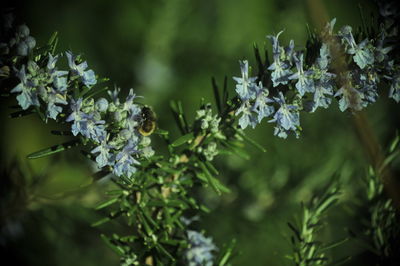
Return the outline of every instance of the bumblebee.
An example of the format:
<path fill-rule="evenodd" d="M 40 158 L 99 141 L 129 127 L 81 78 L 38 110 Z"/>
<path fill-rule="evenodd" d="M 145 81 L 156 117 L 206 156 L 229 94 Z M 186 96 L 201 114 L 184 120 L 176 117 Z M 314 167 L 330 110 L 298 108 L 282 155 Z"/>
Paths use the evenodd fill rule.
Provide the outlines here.
<path fill-rule="evenodd" d="M 138 130 L 140 134 L 144 136 L 148 136 L 152 134 L 156 128 L 156 116 L 154 112 L 152 111 L 150 107 L 146 106 L 143 106 L 141 110 L 141 122 Z"/>

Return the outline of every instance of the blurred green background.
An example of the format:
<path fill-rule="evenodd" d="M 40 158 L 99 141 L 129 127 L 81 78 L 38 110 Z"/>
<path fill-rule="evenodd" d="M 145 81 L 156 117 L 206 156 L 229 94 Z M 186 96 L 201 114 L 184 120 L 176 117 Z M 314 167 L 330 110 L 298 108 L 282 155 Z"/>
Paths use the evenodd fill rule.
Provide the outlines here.
<path fill-rule="evenodd" d="M 169 101 L 175 99 L 182 100 L 186 112 L 192 120 L 202 97 L 213 102 L 210 78 L 214 76 L 221 85 L 226 74 L 231 92 L 234 84 L 230 77 L 240 75 L 238 60 L 247 58 L 254 64 L 253 42 L 262 48 L 266 42 L 265 36 L 286 29 L 281 39 L 285 45 L 293 38 L 298 49 L 303 48 L 307 38 L 306 24 L 314 28 L 311 11 L 313 1 L 285 0 L 228 0 L 212 1 L 164 0 L 109 1 L 69 0 L 31 0 L 17 3 L 19 20 L 26 22 L 38 44 L 44 44 L 54 31 L 58 31 L 60 38 L 58 51 L 70 50 L 84 55 L 90 65 L 99 75 L 111 78 L 110 86 L 117 85 L 127 92 L 131 87 L 156 111 L 160 128 L 172 131 L 174 136 L 178 136 L 173 118 L 169 111 Z M 359 211 L 362 207 L 363 178 L 367 161 L 350 114 L 340 112 L 335 101 L 329 110 L 321 110 L 314 114 L 303 115 L 300 120 L 304 131 L 300 139 L 283 140 L 273 136 L 273 126 L 265 122 L 255 130 L 246 131 L 267 149 L 266 153 L 247 147 L 252 159 L 246 160 L 232 156 L 220 156 L 217 161 L 221 179 L 233 192 L 218 198 L 211 189 L 200 189 L 199 196 L 212 211 L 210 215 L 202 215 L 201 225 L 219 246 L 236 237 L 238 254 L 233 265 L 288 265 L 292 263 L 283 257 L 291 252 L 290 235 L 287 223 L 300 214 L 300 203 L 309 199 L 313 191 L 326 184 L 335 173 L 340 173 L 344 191 L 342 203 L 331 211 L 328 218 L 329 223 L 321 233 L 321 240 L 330 241 L 346 236 L 346 229 L 360 226 Z M 24 157 L 31 152 L 64 141 L 63 137 L 51 136 L 49 131 L 58 126 L 49 123 L 45 128 L 38 118 L 32 117 L 10 120 L 6 116 L 10 111 L 7 107 L 15 103 L 3 101 L 1 105 L 2 139 L 2 228 L 1 247 L 18 265 L 116 265 L 119 258 L 103 244 L 98 234 L 126 230 L 117 221 L 95 229 L 89 225 L 103 215 L 91 209 L 105 198 L 104 192 L 112 185 L 105 181 L 92 184 L 90 174 L 93 170 L 85 158 L 72 151 L 48 158 L 28 162 Z M 384 97 L 366 111 L 367 118 L 380 143 L 384 146 L 394 136 L 400 108 Z M 337 29 L 346 24 L 356 27 L 361 25 L 358 4 L 361 4 L 367 18 L 374 7 L 369 1 L 318 1 L 325 8 L 329 18 L 337 17 Z M 368 265 L 368 256 L 363 246 L 354 241 L 349 242 L 331 254 L 338 259 L 347 255 L 354 257 L 349 265 Z M 157 140 L 152 137 L 157 151 Z"/>

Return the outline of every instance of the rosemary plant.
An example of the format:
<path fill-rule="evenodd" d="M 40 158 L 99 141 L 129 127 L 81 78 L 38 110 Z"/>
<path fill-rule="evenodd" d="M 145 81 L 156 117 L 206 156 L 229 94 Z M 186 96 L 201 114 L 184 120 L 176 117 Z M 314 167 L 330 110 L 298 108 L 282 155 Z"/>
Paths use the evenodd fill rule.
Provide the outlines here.
<path fill-rule="evenodd" d="M 321 230 L 322 225 L 321 221 L 327 210 L 339 200 L 340 194 L 339 185 L 333 184 L 322 192 L 320 196 L 316 196 L 306 205 L 302 204 L 302 217 L 300 220 L 298 225 L 293 225 L 292 223 L 288 223 L 289 227 L 293 232 L 294 234 L 291 239 L 295 253 L 287 258 L 291 259 L 297 265 L 305 266 L 308 265 L 325 265 L 329 264 L 329 260 L 327 256 L 324 252 L 326 250 L 342 243 L 344 241 L 340 241 L 334 244 L 326 245 L 325 246 L 317 240 L 317 233 L 320 228 Z"/>
<path fill-rule="evenodd" d="M 399 218 L 392 199 L 387 197 L 386 193 L 384 191 L 384 187 L 381 181 L 383 175 L 387 175 L 390 170 L 389 166 L 395 161 L 398 160 L 399 151 L 399 136 L 396 136 L 389 147 L 387 155 L 381 166 L 377 169 L 371 166 L 368 170 L 368 174 L 366 179 L 367 183 L 367 199 L 369 203 L 368 211 L 369 215 L 366 231 L 365 233 L 369 240 L 369 244 L 372 248 L 371 249 L 378 257 L 378 263 L 381 265 L 395 265 L 398 261 L 399 258 L 398 239 L 400 232 L 398 225 Z"/>
<path fill-rule="evenodd" d="M 209 186 L 218 194 L 229 193 L 229 189 L 216 177 L 219 173 L 212 161 L 219 154 L 225 153 L 246 156 L 243 150 L 244 141 L 264 151 L 262 147 L 245 135 L 243 130 L 249 126 L 255 128 L 265 117 L 274 124 L 276 137 L 287 138 L 291 133 L 298 137 L 301 131 L 300 112 L 312 113 L 322 108 L 332 107 L 333 99 L 338 100 L 340 110 L 355 113 L 377 101 L 385 86 L 389 87 L 388 94 L 396 103 L 400 101 L 400 71 L 398 54 L 398 13 L 387 8 L 387 3 L 381 3 L 380 16 L 373 27 L 353 31 L 349 25 L 335 33 L 335 20 L 330 21 L 321 33 L 311 32 L 305 50 L 296 50 L 292 40 L 288 46 L 280 46 L 279 37 L 283 32 L 266 37 L 272 42 L 272 64 L 266 48 L 263 59 L 259 48 L 255 47 L 256 71 L 250 67 L 247 60 L 240 61 L 241 77 L 234 77 L 236 95 L 230 97 L 228 79 L 221 88 L 213 81 L 215 108 L 209 103 L 202 101 L 191 124 L 180 101 L 171 101 L 171 109 L 181 136 L 171 140 L 170 133 L 156 127 L 156 116 L 151 107 L 139 102 L 141 98 L 131 88 L 127 97 L 120 97 L 120 88 L 109 89 L 106 85 L 109 79 L 98 77 L 82 57 L 69 51 L 57 53 L 57 32 L 52 36 L 47 44 L 39 47 L 26 25 L 15 25 L 11 13 L 4 14 L 1 32 L 0 79 L 3 97 L 15 97 L 20 108 L 11 117 L 36 114 L 45 122 L 53 120 L 68 127 L 69 131 L 52 131 L 53 134 L 66 136 L 72 140 L 30 154 L 27 158 L 36 159 L 76 147 L 97 166 L 98 172 L 93 175 L 95 181 L 108 175 L 118 188 L 108 193 L 109 199 L 98 206 L 98 210 L 104 209 L 109 214 L 92 225 L 96 226 L 117 219 L 130 227 L 129 235 L 102 235 L 103 240 L 121 257 L 121 265 L 229 265 L 233 252 L 233 244 L 229 244 L 223 249 L 218 249 L 206 232 L 194 228 L 191 214 L 210 211 L 191 193 L 199 186 Z M 303 208 L 303 217 L 299 226 L 289 224 L 295 235 L 292 240 L 295 247 L 292 258 L 296 265 L 324 265 L 328 259 L 314 238 L 324 212 L 339 198 L 338 188 L 334 186 Z M 152 136 L 161 138 L 165 142 L 166 156 L 150 145 Z M 373 239 L 385 255 L 385 238 Z M 372 213 L 383 209 L 388 210 L 388 202 L 372 208 Z M 68 69 L 59 69 L 59 60 L 67 62 Z M 374 231 L 381 222 L 373 218 Z M 376 192 L 370 191 L 370 200 L 375 197 Z"/>

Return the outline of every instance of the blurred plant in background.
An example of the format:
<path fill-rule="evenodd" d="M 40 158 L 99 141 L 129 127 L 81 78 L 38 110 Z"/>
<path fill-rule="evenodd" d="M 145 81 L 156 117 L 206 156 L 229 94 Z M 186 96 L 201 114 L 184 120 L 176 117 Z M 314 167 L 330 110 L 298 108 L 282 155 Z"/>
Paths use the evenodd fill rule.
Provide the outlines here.
<path fill-rule="evenodd" d="M 45 3 L 24 3 L 21 16 L 37 31 L 53 31 L 45 21 L 65 21 L 65 34 L 77 42 L 78 50 L 85 50 L 91 66 L 124 87 L 134 86 L 137 93 L 145 96 L 143 101 L 152 105 L 155 112 L 162 115 L 152 145 L 158 151 L 154 157 L 147 135 L 154 131 L 152 111 L 143 104 L 132 101 L 137 98 L 131 90 L 124 103 L 117 98 L 117 89 L 106 98 L 107 82 L 87 68 L 86 62 L 70 53 L 60 69 L 70 68 L 68 73 L 55 69 L 57 38 L 52 37 L 46 47 L 34 50 L 37 45 L 26 26 L 19 26 L 8 48 L 18 56 L 1 65 L 2 87 L 19 94 L 17 99 L 23 110 L 12 113 L 11 117 L 21 117 L 32 111 L 38 113 L 42 119 L 73 122 L 72 133 L 68 127 L 50 122 L 48 127 L 24 117 L 16 123 L 5 120 L 8 132 L 4 133 L 2 156 L 22 155 L 60 140 L 43 138 L 50 130 L 60 136 L 80 135 L 62 144 L 31 154 L 33 159 L 82 145 L 86 146 L 84 153 L 101 168 L 92 178 L 87 167 L 71 152 L 55 154 L 56 162 L 44 158 L 33 162 L 29 171 L 21 172 L 26 167 L 18 163 L 11 164 L 11 170 L 4 172 L 5 198 L 12 200 L 23 215 L 4 222 L 7 233 L 20 230 L 21 234 L 2 233 L 2 248 L 18 257 L 20 264 L 43 264 L 42 252 L 51 250 L 51 257 L 45 261 L 50 265 L 64 265 L 76 260 L 83 265 L 116 263 L 117 258 L 107 251 L 100 261 L 97 250 L 102 250 L 101 243 L 89 253 L 78 235 L 87 236 L 87 241 L 98 243 L 99 230 L 87 226 L 99 216 L 90 210 L 103 196 L 105 189 L 111 198 L 98 206 L 105 217 L 93 224 L 101 227 L 102 239 L 121 256 L 123 266 L 140 262 L 150 265 L 169 264 L 173 257 L 185 253 L 178 261 L 193 265 L 210 264 L 211 258 L 224 265 L 231 259 L 234 241 L 230 242 L 233 236 L 238 239 L 235 250 L 242 253 L 233 260 L 232 264 L 279 265 L 288 263 L 283 257 L 291 251 L 285 240 L 286 222 L 298 209 L 298 203 L 312 197 L 313 191 L 329 182 L 333 172 L 338 173 L 342 187 L 341 202 L 331 209 L 329 219 L 316 236 L 314 230 L 326 209 L 339 195 L 335 192 L 303 208 L 302 229 L 290 226 L 295 234 L 293 259 L 297 265 L 323 264 L 342 257 L 351 265 L 391 261 L 397 220 L 391 201 L 383 195 L 375 173 L 385 179 L 381 172 L 390 165 L 391 176 L 397 178 L 396 139 L 386 160 L 372 140 L 366 141 L 361 121 L 355 115 L 356 134 L 352 134 L 351 120 L 330 108 L 302 118 L 301 128 L 298 111 L 313 111 L 329 105 L 335 88 L 341 111 L 376 101 L 377 80 L 387 80 L 389 96 L 398 101 L 396 44 L 394 7 L 381 9 L 382 28 L 373 27 L 375 20 L 359 20 L 364 23 L 353 37 L 350 27 L 344 27 L 333 39 L 342 38 L 348 55 L 343 56 L 351 69 L 369 70 L 367 74 L 357 71 L 336 80 L 343 88 L 331 85 L 338 68 L 328 66 L 329 50 L 311 30 L 305 56 L 292 41 L 285 49 L 278 44 L 278 34 L 270 37 L 273 42 L 273 65 L 261 59 L 260 49 L 256 48 L 257 80 L 251 77 L 252 69 L 246 60 L 241 63 L 242 78 L 236 78 L 239 97 L 229 98 L 231 84 L 225 79 L 222 91 L 213 80 L 216 109 L 201 99 L 200 109 L 194 107 L 197 98 L 211 98 L 205 90 L 209 76 L 236 73 L 232 59 L 247 50 L 243 45 L 287 26 L 284 34 L 304 43 L 306 26 L 292 18 L 306 16 L 297 10 L 305 3 L 291 1 L 287 3 L 254 1 L 250 3 L 233 2 L 193 2 L 169 1 L 106 4 L 100 0 L 95 7 L 84 1 L 78 10 L 75 2 Z M 382 143 L 393 137 L 397 106 L 383 99 L 367 108 L 367 116 Z M 270 128 L 260 125 L 256 133 L 248 132 L 256 142 L 235 126 L 233 113 L 241 114 L 240 127 L 253 126 L 269 115 L 277 123 L 274 134 L 285 138 L 292 130 L 297 136 L 304 127 L 301 140 L 274 140 Z M 74 16 L 83 11 L 86 24 L 69 18 L 54 19 L 55 13 L 46 13 L 47 19 L 39 20 L 35 18 L 43 6 L 73 10 Z M 369 176 L 369 195 L 366 199 L 356 196 L 364 190 L 358 177 L 367 164 L 361 152 L 365 146 L 372 166 Z M 178 217 L 197 214 L 197 209 L 208 212 L 194 227 L 206 228 L 206 237 Z M 339 246 L 324 243 L 349 238 L 345 228 L 360 228 L 359 217 L 365 217 L 368 225 L 366 231 L 349 234 L 355 236 Z M 336 3 L 340 11 L 328 6 L 339 22 L 357 25 L 354 16 L 346 19 L 342 3 Z M 183 101 L 171 104 L 181 137 L 171 121 L 165 117 L 168 100 L 177 97 Z M 93 28 L 110 27 L 102 33 L 118 36 L 99 43 Z M 257 142 L 269 149 L 264 155 L 243 147 L 243 140 L 265 151 Z M 44 247 L 35 255 L 30 247 L 38 238 Z M 365 250 L 365 239 L 357 240 L 364 232 L 373 243 L 373 248 Z M 346 84 L 351 79 L 357 80 L 355 92 L 347 93 Z M 109 183 L 105 177 L 110 171 L 121 177 Z M 367 213 L 361 212 L 366 200 L 375 202 Z M 60 50 L 77 50 L 64 46 L 71 41 L 60 39 Z M 239 12 L 244 22 L 239 28 L 235 26 Z M 46 36 L 31 34 L 38 37 L 37 44 L 45 43 Z M 218 194 L 214 194 L 198 184 L 210 185 Z M 2 210 L 15 209 L 5 199 Z M 29 124 L 34 125 L 28 137 L 23 133 Z M 349 15 L 358 8 L 347 3 Z M 12 195 L 21 189 L 27 197 Z M 105 15 L 101 21 L 95 17 L 98 11 Z M 208 235 L 212 235 L 220 249 L 215 247 Z M 50 91 L 36 90 L 39 83 Z M 319 1 L 308 1 L 310 10 Z M 311 66 L 319 55 L 315 67 L 309 70 L 304 66 Z M 380 62 L 387 73 L 374 66 Z M 113 67 L 100 62 L 118 62 Z M 332 35 L 333 22 L 326 30 Z M 27 247 L 16 248 L 22 240 Z M 66 237 L 58 241 L 57 237 L 64 232 Z M 313 94 L 309 106 L 307 92 Z M 24 189 L 31 182 L 35 189 Z M 271 21 L 281 21 L 273 28 Z M 40 227 L 39 233 L 28 229 Z M 354 101 L 359 88 L 362 94 Z M 371 3 L 361 3 L 368 9 Z M 32 214 L 38 218 L 23 218 Z M 72 218 L 66 222 L 62 215 Z M 17 78 L 6 79 L 15 73 Z M 66 251 L 70 257 L 63 260 Z M 9 66 L 18 65 L 17 71 Z M 89 58 L 97 53 L 102 56 Z"/>

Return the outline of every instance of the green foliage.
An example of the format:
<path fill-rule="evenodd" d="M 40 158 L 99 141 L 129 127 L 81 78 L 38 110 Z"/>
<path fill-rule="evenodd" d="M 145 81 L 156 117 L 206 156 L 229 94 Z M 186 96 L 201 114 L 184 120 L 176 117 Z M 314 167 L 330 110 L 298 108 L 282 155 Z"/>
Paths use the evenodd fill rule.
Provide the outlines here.
<path fill-rule="evenodd" d="M 400 151 L 399 142 L 399 136 L 397 135 L 391 143 L 388 149 L 388 152 L 381 166 L 377 170 L 369 166 L 367 177 L 366 179 L 367 183 L 366 195 L 368 200 L 368 207 L 369 218 L 366 230 L 366 234 L 369 238 L 369 244 L 373 247 L 373 251 L 378 255 L 380 265 L 389 264 L 393 265 L 399 260 L 399 249 L 398 247 L 400 232 L 398 213 L 393 203 L 392 199 L 387 197 L 384 186 L 382 182 L 388 175 L 391 175 L 391 164 L 400 157 L 398 157 Z"/>
<path fill-rule="evenodd" d="M 325 252 L 326 250 L 334 247 L 342 243 L 344 241 L 340 241 L 329 245 L 325 245 L 317 240 L 317 234 L 323 225 L 322 220 L 329 208 L 335 204 L 339 200 L 341 192 L 337 183 L 333 183 L 329 187 L 324 189 L 321 193 L 315 194 L 308 205 L 302 204 L 302 216 L 297 226 L 290 223 L 288 223 L 289 228 L 293 231 L 294 235 L 290 238 L 294 249 L 294 254 L 288 257 L 297 265 L 303 266 L 312 265 L 325 265 L 329 264 L 329 260 Z"/>

